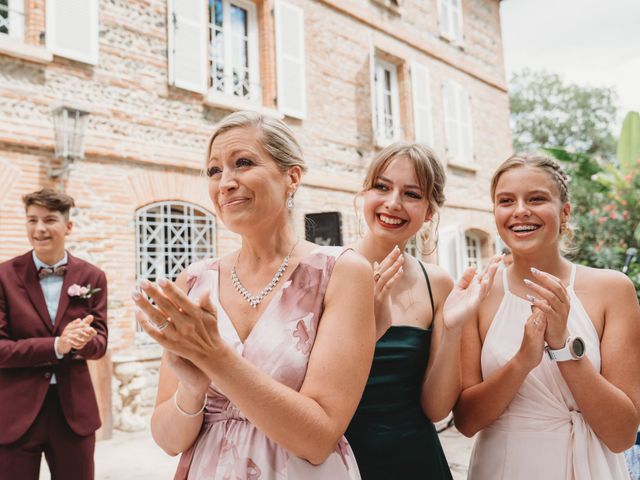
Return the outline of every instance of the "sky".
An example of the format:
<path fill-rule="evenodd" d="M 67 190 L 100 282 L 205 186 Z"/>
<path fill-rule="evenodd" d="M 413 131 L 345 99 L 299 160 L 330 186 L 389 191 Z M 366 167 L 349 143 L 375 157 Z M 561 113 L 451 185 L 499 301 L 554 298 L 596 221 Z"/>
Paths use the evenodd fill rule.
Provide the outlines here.
<path fill-rule="evenodd" d="M 526 67 L 537 70 L 543 69 L 560 75 L 569 82 L 587 86 L 613 86 L 617 89 L 621 117 L 631 110 L 640 111 L 640 0 L 502 0 L 501 5 L 501 17 L 507 78 Z"/>

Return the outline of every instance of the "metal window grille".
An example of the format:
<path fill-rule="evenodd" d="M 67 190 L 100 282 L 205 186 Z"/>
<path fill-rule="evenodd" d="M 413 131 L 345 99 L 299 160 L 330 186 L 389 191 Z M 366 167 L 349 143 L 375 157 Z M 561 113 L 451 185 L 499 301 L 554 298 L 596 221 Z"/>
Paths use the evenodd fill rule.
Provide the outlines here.
<path fill-rule="evenodd" d="M 136 212 L 137 278 L 155 281 L 162 277 L 175 281 L 179 273 L 195 261 L 205 258 L 214 257 L 216 253 L 216 233 L 215 216 L 206 211 L 186 202 L 161 202 L 146 206 Z M 138 339 L 143 342 L 150 342 L 149 338 L 136 323 L 136 330 L 139 334 Z"/>
<path fill-rule="evenodd" d="M 0 0 L 0 35 L 3 35 L 15 38 L 22 39 L 24 34 L 24 0 Z"/>
<path fill-rule="evenodd" d="M 466 267 L 473 266 L 480 269 L 481 263 L 481 243 L 479 238 L 475 235 L 471 233 L 465 233 L 466 257 Z"/>
<path fill-rule="evenodd" d="M 256 29 L 254 12 L 240 5 L 240 2 L 233 2 L 229 0 L 209 0 L 209 34 L 210 44 L 209 49 L 210 83 L 211 88 L 222 93 L 250 100 L 254 100 L 252 92 L 260 90 L 260 86 L 254 77 L 254 67 L 251 63 L 251 52 L 258 47 L 252 44 L 250 32 Z"/>

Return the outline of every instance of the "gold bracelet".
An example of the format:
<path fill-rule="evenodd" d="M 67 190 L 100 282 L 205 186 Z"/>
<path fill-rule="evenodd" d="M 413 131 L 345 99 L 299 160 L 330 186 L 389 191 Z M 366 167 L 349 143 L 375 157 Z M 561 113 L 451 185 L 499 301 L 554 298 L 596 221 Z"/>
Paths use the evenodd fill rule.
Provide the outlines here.
<path fill-rule="evenodd" d="M 202 406 L 197 412 L 193 413 L 189 413 L 184 410 L 178 405 L 177 400 L 177 389 L 173 397 L 173 402 L 175 406 L 175 407 L 180 414 L 186 417 L 196 417 L 203 413 L 205 409 L 207 403 L 208 397 L 206 393 L 205 392 L 204 402 Z"/>

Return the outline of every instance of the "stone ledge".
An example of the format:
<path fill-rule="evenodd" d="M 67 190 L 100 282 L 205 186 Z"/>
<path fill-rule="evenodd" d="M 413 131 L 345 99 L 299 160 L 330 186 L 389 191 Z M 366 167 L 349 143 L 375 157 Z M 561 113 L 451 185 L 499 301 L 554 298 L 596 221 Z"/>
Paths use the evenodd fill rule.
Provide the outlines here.
<path fill-rule="evenodd" d="M 267 116 L 279 119 L 283 119 L 285 115 L 275 109 L 266 107 L 238 97 L 232 97 L 213 91 L 209 91 L 204 98 L 204 104 L 211 107 L 221 108 L 227 110 L 232 111 L 251 110 Z"/>
<path fill-rule="evenodd" d="M 12 56 L 20 59 L 42 64 L 52 63 L 53 59 L 53 55 L 51 52 L 40 46 L 32 45 L 17 41 L 15 39 L 0 37 L 0 54 Z"/>
<path fill-rule="evenodd" d="M 463 170 L 472 173 L 477 173 L 479 169 L 479 165 L 475 162 L 471 163 L 467 163 L 461 162 L 457 160 L 449 159 L 447 162 L 447 166 L 452 169 Z"/>

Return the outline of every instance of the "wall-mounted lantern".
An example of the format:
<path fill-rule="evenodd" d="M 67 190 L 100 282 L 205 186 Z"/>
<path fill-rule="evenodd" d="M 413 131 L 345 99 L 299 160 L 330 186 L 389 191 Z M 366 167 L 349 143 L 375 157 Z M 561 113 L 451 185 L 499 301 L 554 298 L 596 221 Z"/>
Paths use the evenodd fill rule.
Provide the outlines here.
<path fill-rule="evenodd" d="M 55 136 L 55 157 L 61 160 L 61 166 L 55 169 L 51 163 L 48 164 L 48 176 L 53 179 L 59 178 L 63 181 L 65 177 L 73 166 L 74 161 L 84 159 L 84 136 L 88 120 L 89 112 L 76 107 L 63 104 L 54 106 L 52 113 Z"/>

